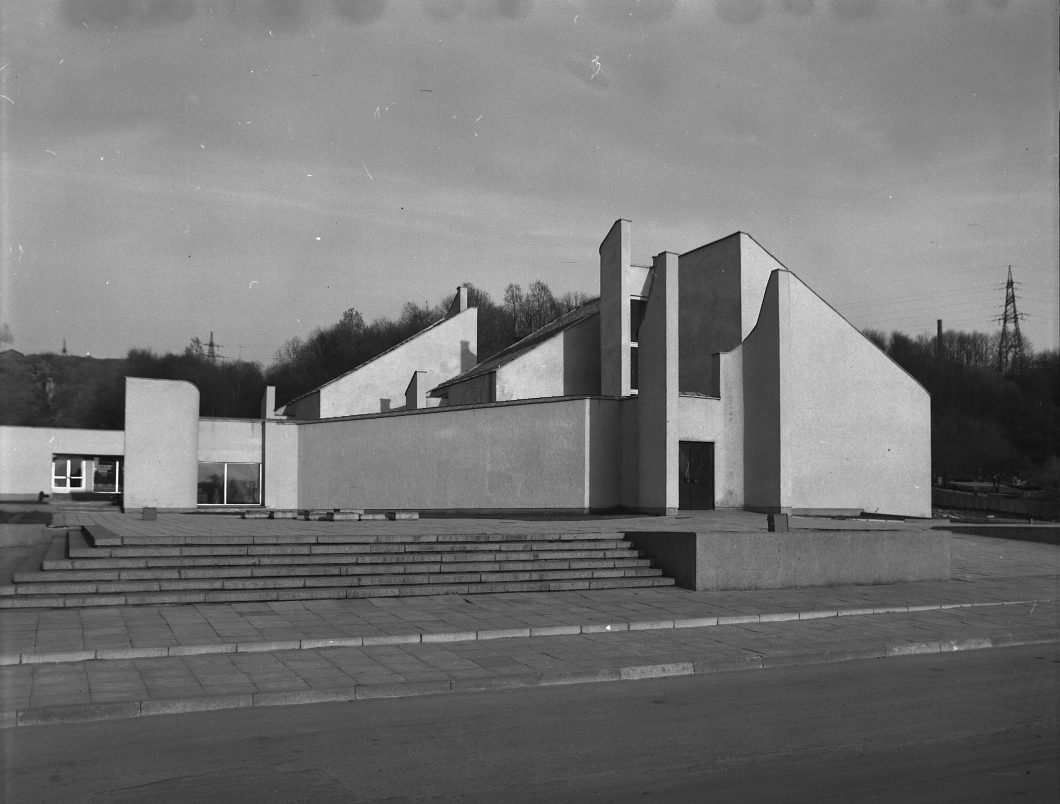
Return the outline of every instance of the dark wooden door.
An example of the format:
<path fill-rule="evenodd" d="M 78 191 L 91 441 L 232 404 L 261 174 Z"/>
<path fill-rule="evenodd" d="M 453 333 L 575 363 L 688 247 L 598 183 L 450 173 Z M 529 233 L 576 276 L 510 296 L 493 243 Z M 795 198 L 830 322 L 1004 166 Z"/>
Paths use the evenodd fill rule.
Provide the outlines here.
<path fill-rule="evenodd" d="M 714 442 L 680 441 L 679 446 L 679 508 L 684 509 L 715 509 L 714 484 Z"/>

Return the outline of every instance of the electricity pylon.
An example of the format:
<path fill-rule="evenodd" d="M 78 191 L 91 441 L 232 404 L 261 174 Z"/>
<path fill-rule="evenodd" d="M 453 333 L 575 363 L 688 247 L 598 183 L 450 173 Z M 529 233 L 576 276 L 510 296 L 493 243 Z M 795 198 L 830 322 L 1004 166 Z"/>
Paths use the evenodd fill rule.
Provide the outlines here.
<path fill-rule="evenodd" d="M 1025 363 L 1025 356 L 1024 345 L 1020 329 L 1020 320 L 1022 316 L 1017 310 L 1014 284 L 1011 267 L 1009 265 L 1006 287 L 1005 305 L 1003 315 L 997 319 L 1002 325 L 998 349 L 997 367 L 999 372 L 1008 373 L 1023 367 Z"/>

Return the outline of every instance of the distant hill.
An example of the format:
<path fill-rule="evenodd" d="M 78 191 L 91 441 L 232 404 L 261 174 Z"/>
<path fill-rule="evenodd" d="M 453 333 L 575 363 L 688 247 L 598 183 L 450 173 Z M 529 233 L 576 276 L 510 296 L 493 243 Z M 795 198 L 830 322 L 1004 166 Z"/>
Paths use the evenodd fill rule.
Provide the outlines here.
<path fill-rule="evenodd" d="M 0 351 L 0 425 L 29 426 L 49 426 L 79 428 L 122 428 L 122 421 L 100 405 L 100 399 L 113 399 L 116 392 L 123 393 L 125 375 L 129 362 L 124 359 L 108 359 L 52 354 L 25 355 L 13 349 Z"/>

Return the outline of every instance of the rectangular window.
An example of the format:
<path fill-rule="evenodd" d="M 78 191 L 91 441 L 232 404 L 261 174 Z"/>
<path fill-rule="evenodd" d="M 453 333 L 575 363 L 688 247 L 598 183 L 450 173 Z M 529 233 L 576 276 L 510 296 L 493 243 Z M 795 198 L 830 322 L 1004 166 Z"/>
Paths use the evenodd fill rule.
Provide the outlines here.
<path fill-rule="evenodd" d="M 630 330 L 629 334 L 630 344 L 629 358 L 630 362 L 630 389 L 636 391 L 639 386 L 639 364 L 638 359 L 639 331 L 642 325 L 647 305 L 647 299 L 634 297 L 629 299 L 629 312 Z"/>
<path fill-rule="evenodd" d="M 261 467 L 259 463 L 213 462 L 199 462 L 198 467 L 198 504 L 203 505 L 257 505 L 261 503 L 260 485 Z"/>

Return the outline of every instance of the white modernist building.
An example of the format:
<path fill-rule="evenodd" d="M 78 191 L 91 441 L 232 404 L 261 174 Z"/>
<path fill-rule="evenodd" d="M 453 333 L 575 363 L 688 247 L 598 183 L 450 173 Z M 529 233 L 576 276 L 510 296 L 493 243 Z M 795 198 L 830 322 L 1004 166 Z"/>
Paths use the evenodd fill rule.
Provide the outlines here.
<path fill-rule="evenodd" d="M 930 398 L 923 388 L 746 233 L 736 233 L 685 254 L 662 252 L 648 266 L 631 263 L 631 224 L 619 219 L 600 245 L 600 297 L 486 360 L 477 362 L 477 314 L 460 291 L 447 317 L 376 358 L 277 409 L 269 389 L 260 420 L 199 419 L 197 390 L 187 383 L 128 378 L 125 432 L 55 431 L 0 427 L 0 493 L 7 496 L 72 491 L 106 461 L 119 462 L 125 509 L 263 505 L 273 508 L 388 508 L 449 511 L 526 510 L 671 512 L 683 508 L 735 507 L 768 512 L 872 513 L 930 517 Z"/>

